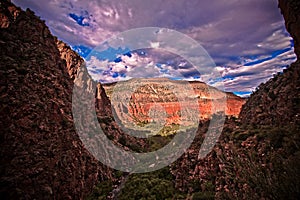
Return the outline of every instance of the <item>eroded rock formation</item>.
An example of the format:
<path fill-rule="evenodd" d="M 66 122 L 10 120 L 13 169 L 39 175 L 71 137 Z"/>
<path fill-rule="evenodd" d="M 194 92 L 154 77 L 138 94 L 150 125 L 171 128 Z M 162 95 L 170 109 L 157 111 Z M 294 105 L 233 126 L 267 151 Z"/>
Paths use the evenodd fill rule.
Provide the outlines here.
<path fill-rule="evenodd" d="M 122 119 L 139 123 L 147 123 L 153 121 L 159 121 L 161 116 L 157 114 L 165 111 L 165 116 L 166 124 L 182 124 L 182 121 L 190 119 L 183 119 L 181 111 L 188 109 L 189 115 L 196 114 L 200 120 L 209 119 L 213 113 L 224 112 L 228 115 L 237 117 L 243 104 L 244 104 L 246 100 L 231 93 L 225 93 L 220 91 L 201 82 L 193 81 L 195 82 L 172 81 L 168 79 L 160 78 L 153 79 L 149 79 L 133 80 L 122 82 L 122 87 L 115 83 L 102 85 L 112 100 L 117 105 L 113 105 L 118 116 L 120 116 Z M 135 91 L 130 91 L 138 84 L 142 81 L 146 82 L 137 87 Z M 150 115 L 153 110 L 157 115 Z"/>

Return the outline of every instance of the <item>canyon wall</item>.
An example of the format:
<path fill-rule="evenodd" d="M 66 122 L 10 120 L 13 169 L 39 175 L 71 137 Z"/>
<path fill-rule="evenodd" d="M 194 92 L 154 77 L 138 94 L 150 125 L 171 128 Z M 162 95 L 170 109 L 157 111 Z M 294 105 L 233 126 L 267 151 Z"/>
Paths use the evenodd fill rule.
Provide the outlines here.
<path fill-rule="evenodd" d="M 37 17 L 29 9 L 23 11 L 8 1 L 0 1 L 0 50 L 1 114 L 0 124 L 1 134 L 1 146 L 0 150 L 1 166 L 0 192 L 1 199 L 82 199 L 87 196 L 97 182 L 112 177 L 111 169 L 102 165 L 87 152 L 74 129 L 72 114 L 72 98 L 73 81 L 76 75 L 78 67 L 82 64 L 82 59 L 67 46 L 53 37 L 44 22 Z"/>
<path fill-rule="evenodd" d="M 115 94 L 115 102 L 113 98 L 112 102 L 114 109 L 119 117 L 123 119 L 123 121 L 130 121 L 145 124 L 152 121 L 157 121 L 161 120 L 160 113 L 165 112 L 166 125 L 175 124 L 180 124 L 190 119 L 183 119 L 182 111 L 192 112 L 188 116 L 196 115 L 201 120 L 209 119 L 213 113 L 225 111 L 226 115 L 237 117 L 243 104 L 244 104 L 246 100 L 231 93 L 226 93 L 218 90 L 201 82 L 194 81 L 192 82 L 174 81 L 163 78 L 155 78 L 151 79 L 142 79 L 137 82 L 133 80 L 122 82 L 122 88 L 115 83 L 105 84 L 103 86 L 111 100 Z M 146 82 L 143 85 L 138 87 L 134 92 L 130 90 L 142 81 Z M 153 110 L 158 115 L 150 115 Z M 128 98 L 127 102 L 124 101 Z"/>
<path fill-rule="evenodd" d="M 300 58 L 300 11 L 300 1 L 294 0 L 279 0 L 279 4 L 278 5 L 280 9 L 285 21 L 285 25 L 287 30 L 290 34 L 294 41 L 295 54 L 296 54 L 298 61 Z"/>

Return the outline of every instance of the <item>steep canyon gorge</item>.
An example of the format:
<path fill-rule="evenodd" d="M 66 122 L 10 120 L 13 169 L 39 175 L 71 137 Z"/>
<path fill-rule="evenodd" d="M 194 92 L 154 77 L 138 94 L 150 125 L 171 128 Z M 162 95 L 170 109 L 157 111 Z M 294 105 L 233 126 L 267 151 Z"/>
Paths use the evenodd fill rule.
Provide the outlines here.
<path fill-rule="evenodd" d="M 152 145 L 144 139 L 140 139 L 125 134 L 114 119 L 113 112 L 124 115 L 124 119 L 138 123 L 146 123 L 153 120 L 149 114 L 154 102 L 158 102 L 167 113 L 166 125 L 180 123 L 180 107 L 174 94 L 161 86 L 161 79 L 152 80 L 147 86 L 138 89 L 131 97 L 129 110 L 123 109 L 124 105 L 120 102 L 117 109 L 112 110 L 110 100 L 114 84 L 103 85 L 93 81 L 84 67 L 84 60 L 67 45 L 52 35 L 45 23 L 30 10 L 23 11 L 8 0 L 0 0 L 0 47 L 1 117 L 0 121 L 1 135 L 1 164 L 0 195 L 1 199 L 86 199 L 98 183 L 115 182 L 122 180 L 123 175 L 116 176 L 117 172 L 102 164 L 87 151 L 75 129 L 72 113 L 72 92 L 75 80 L 83 90 L 95 93 L 95 104 L 98 120 L 106 134 L 115 144 L 128 150 L 146 151 Z M 300 3 L 296 0 L 279 0 L 279 6 L 285 20 L 287 29 L 294 40 L 295 50 L 298 60 L 266 83 L 261 84 L 247 101 L 230 93 L 225 93 L 200 82 L 189 82 L 196 94 L 188 96 L 196 99 L 199 105 L 191 109 L 200 111 L 200 123 L 196 138 L 190 148 L 174 163 L 166 168 L 177 191 L 184 193 L 183 198 L 193 198 L 198 194 L 206 194 L 207 198 L 256 199 L 278 199 L 277 192 L 286 198 L 295 199 L 299 192 L 299 171 L 280 165 L 276 168 L 277 156 L 281 163 L 287 163 L 297 169 L 299 162 L 300 84 L 299 44 L 300 38 Z M 212 98 L 207 91 L 213 91 L 221 96 L 227 95 L 225 115 L 236 117 L 228 117 L 225 123 L 223 133 L 213 150 L 208 156 L 202 159 L 198 158 L 198 153 L 209 123 Z M 275 173 L 280 167 L 289 177 L 281 177 Z M 278 182 L 288 181 L 296 185 L 281 186 Z M 261 176 L 268 176 L 270 182 L 259 182 Z M 249 158 L 245 152 L 252 152 L 256 157 Z M 127 199 L 124 190 L 119 199 Z M 297 188 L 291 192 L 283 192 L 288 188 Z M 182 105 L 189 105 L 188 98 Z M 245 172 L 249 166 L 254 170 Z M 252 179 L 253 174 L 260 174 Z M 76 77 L 81 72 L 81 78 Z M 131 185 L 124 185 L 125 189 Z"/>

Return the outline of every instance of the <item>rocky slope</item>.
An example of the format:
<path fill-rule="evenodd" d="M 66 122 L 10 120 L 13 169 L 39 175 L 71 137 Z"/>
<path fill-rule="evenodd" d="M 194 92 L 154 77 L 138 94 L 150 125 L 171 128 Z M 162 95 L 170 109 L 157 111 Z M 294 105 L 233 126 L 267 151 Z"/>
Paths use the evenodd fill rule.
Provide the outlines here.
<path fill-rule="evenodd" d="M 296 62 L 291 64 L 283 73 L 279 73 L 267 82 L 260 85 L 243 106 L 238 121 L 232 119 L 226 120 L 222 134 L 212 152 L 205 159 L 199 159 L 197 156 L 204 135 L 207 125 L 203 124 L 198 130 L 198 134 L 192 145 L 183 156 L 174 163 L 171 167 L 171 172 L 175 177 L 175 183 L 177 188 L 182 191 L 192 194 L 193 198 L 197 195 L 203 198 L 207 194 L 211 194 L 210 198 L 223 199 L 299 199 L 299 194 L 300 140 L 300 122 L 299 118 L 300 114 L 300 90 L 299 37 L 300 23 L 299 19 L 300 13 L 300 2 L 296 0 L 279 0 L 279 5 L 286 21 L 287 29 L 295 41 L 295 52 L 298 58 Z"/>
<path fill-rule="evenodd" d="M 292 64 L 288 69 L 284 70 L 284 73 L 276 75 L 274 78 L 260 85 L 258 90 L 254 92 L 243 107 L 240 114 L 240 118 L 244 124 L 269 125 L 274 125 L 274 126 L 299 124 L 300 122 L 300 67 L 299 62 Z"/>
<path fill-rule="evenodd" d="M 209 118 L 214 113 L 225 111 L 222 107 L 224 103 L 226 115 L 234 116 L 238 116 L 239 113 L 242 106 L 246 100 L 231 93 L 225 93 L 220 91 L 215 88 L 209 86 L 204 83 L 195 81 L 191 82 L 174 81 L 163 78 L 157 78 L 153 79 L 142 79 L 145 83 L 137 88 L 136 91 L 129 91 L 128 88 L 132 88 L 141 82 L 141 80 L 133 80 L 122 82 L 122 87 L 115 87 L 117 83 L 105 84 L 103 86 L 107 94 L 115 104 L 113 106 L 118 116 L 120 116 L 125 121 L 133 121 L 139 123 L 147 123 L 153 121 L 160 121 L 160 115 L 151 115 L 151 111 L 154 107 L 161 106 L 162 111 L 166 111 L 166 124 L 181 124 L 182 122 L 181 110 L 185 110 L 189 107 L 189 112 L 197 113 L 199 119 L 203 120 Z M 184 95 L 182 97 L 175 92 L 178 91 L 184 91 Z M 125 102 L 122 97 L 131 99 L 127 102 Z M 114 98 L 119 98 L 114 101 L 113 96 L 114 92 Z M 188 91 L 187 86 L 192 89 Z M 226 98 L 225 102 L 223 101 L 225 96 Z M 127 93 L 131 93 L 129 97 Z"/>
<path fill-rule="evenodd" d="M 166 177 L 160 174 L 151 179 L 142 175 L 131 176 L 122 194 L 126 197 L 148 198 L 159 197 L 164 194 L 169 198 L 174 198 L 175 193 L 182 191 L 180 199 L 295 199 L 299 199 L 300 192 L 300 152 L 299 93 L 299 68 L 299 60 L 281 73 L 271 79 L 267 83 L 261 84 L 244 105 L 238 120 L 232 118 L 226 120 L 222 134 L 212 151 L 205 158 L 200 159 L 198 155 L 201 144 L 205 136 L 209 121 L 201 122 L 195 140 L 189 149 L 174 163 L 167 170 L 174 176 Z M 299 27 L 299 18 L 300 8 L 298 0 L 279 0 L 279 5 L 286 21 L 287 28 L 295 42 L 295 51 L 299 59 Z M 139 192 L 136 188 L 142 188 L 144 192 Z M 104 86 L 110 94 L 109 86 Z M 171 188 L 176 186 L 176 189 L 167 191 Z M 164 191 L 162 194 L 156 191 Z M 140 90 L 138 94 L 142 94 Z"/>
<path fill-rule="evenodd" d="M 1 199 L 83 199 L 91 190 L 97 181 L 111 178 L 111 170 L 100 164 L 87 152 L 75 131 L 72 118 L 71 95 L 76 71 L 83 60 L 63 44 L 53 37 L 43 21 L 36 17 L 33 12 L 29 10 L 23 11 L 8 1 L 0 1 L 0 52 L 1 112 L 0 126 L 1 132 L 1 146 L 0 150 L 1 166 L 0 170 L 1 176 L 0 182 L 1 186 L 0 193 Z"/>

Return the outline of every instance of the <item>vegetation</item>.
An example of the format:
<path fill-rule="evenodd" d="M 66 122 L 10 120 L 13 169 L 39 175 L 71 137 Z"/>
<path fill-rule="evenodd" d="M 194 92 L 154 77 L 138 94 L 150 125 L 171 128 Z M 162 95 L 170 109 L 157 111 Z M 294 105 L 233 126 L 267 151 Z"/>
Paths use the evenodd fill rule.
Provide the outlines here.
<path fill-rule="evenodd" d="M 229 124 L 225 125 L 222 136 L 217 146 L 221 151 L 213 150 L 217 156 L 214 159 L 213 163 L 220 167 L 218 174 L 213 176 L 213 182 L 207 181 L 205 186 L 201 185 L 198 179 L 192 179 L 183 190 L 179 190 L 175 184 L 176 179 L 170 172 L 169 166 L 151 173 L 129 175 L 127 179 L 121 187 L 118 193 L 117 199 L 216 199 L 297 199 L 300 194 L 300 140 L 299 127 L 295 125 L 289 127 L 251 126 L 244 127 L 239 125 L 237 120 L 233 118 Z M 154 151 L 160 149 L 172 140 L 175 134 L 166 134 L 163 138 L 162 134 L 147 138 L 148 146 L 147 151 Z M 113 185 L 119 185 L 109 181 L 104 181 L 97 186 L 89 199 L 105 199 L 113 189 Z M 136 152 L 145 152 L 135 144 L 127 144 L 126 137 L 120 137 L 118 142 L 129 147 L 132 150 Z M 168 127 L 166 126 L 162 131 L 168 132 L 180 129 L 176 124 Z M 116 180 L 120 180 L 124 178 L 124 174 L 116 171 L 115 176 Z M 102 119 L 101 123 L 109 123 L 110 119 Z M 200 145 L 199 140 L 196 146 Z M 229 126 L 231 122 L 234 126 Z M 175 166 L 181 162 L 176 162 Z"/>
<path fill-rule="evenodd" d="M 223 173 L 219 180 L 223 192 L 220 194 L 219 198 L 224 199 L 297 199 L 300 195 L 300 142 L 299 129 L 292 127 L 265 127 L 259 129 L 255 127 L 247 127 L 246 131 L 242 131 L 234 134 L 232 139 L 236 142 L 230 146 L 229 150 L 223 149 L 223 153 L 219 155 L 220 163 L 224 163 L 224 168 Z M 245 138 L 246 134 L 249 137 Z"/>
<path fill-rule="evenodd" d="M 103 200 L 107 199 L 108 194 L 112 191 L 113 187 L 113 182 L 111 180 L 107 180 L 107 181 L 100 182 L 94 189 L 92 194 L 86 199 L 89 200 Z"/>
<path fill-rule="evenodd" d="M 180 198 L 181 194 L 177 192 L 172 181 L 174 179 L 170 173 L 168 168 L 164 168 L 155 172 L 142 174 L 135 174 L 131 175 L 127 181 L 119 194 L 118 199 L 122 200 L 139 199 L 171 199 L 176 196 Z"/>

